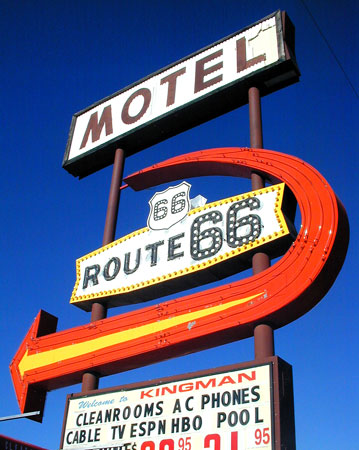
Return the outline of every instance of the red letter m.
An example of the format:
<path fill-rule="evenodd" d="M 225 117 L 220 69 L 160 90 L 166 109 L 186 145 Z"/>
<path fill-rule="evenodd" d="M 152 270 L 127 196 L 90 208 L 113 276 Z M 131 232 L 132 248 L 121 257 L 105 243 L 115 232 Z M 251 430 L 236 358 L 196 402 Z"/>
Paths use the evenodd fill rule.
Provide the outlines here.
<path fill-rule="evenodd" d="M 100 121 L 98 121 L 98 115 L 97 111 L 91 115 L 81 144 L 80 148 L 84 148 L 86 145 L 91 131 L 92 133 L 92 142 L 97 141 L 100 137 L 104 124 L 105 126 L 106 136 L 113 132 L 112 121 L 112 114 L 111 105 L 107 105 L 109 106 L 105 107 L 101 116 Z"/>

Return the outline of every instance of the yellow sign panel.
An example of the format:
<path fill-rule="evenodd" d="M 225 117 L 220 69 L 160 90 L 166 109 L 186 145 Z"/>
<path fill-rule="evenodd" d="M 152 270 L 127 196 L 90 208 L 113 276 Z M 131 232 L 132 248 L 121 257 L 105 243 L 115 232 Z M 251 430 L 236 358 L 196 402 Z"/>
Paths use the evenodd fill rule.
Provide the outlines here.
<path fill-rule="evenodd" d="M 248 264 L 248 253 L 260 246 L 273 243 L 282 237 L 289 235 L 289 230 L 281 210 L 285 185 L 281 184 L 220 200 L 188 211 L 182 219 L 165 229 L 152 229 L 145 227 L 121 238 L 77 260 L 76 265 L 77 278 L 70 302 L 88 310 L 92 302 L 99 299 L 106 299 L 110 306 L 148 300 L 210 282 L 244 270 Z M 169 201 L 163 200 L 163 192 L 156 203 L 155 195 L 152 200 L 151 211 L 159 222 L 170 214 L 172 200 L 174 214 L 181 212 L 179 185 L 175 191 L 168 190 Z M 233 265 L 234 258 L 238 259 L 239 264 Z"/>

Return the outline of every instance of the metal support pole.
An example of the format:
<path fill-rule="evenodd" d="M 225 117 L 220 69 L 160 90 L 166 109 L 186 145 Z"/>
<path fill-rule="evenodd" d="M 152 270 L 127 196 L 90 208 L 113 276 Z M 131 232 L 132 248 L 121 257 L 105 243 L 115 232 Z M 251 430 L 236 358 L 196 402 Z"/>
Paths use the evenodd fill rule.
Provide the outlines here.
<path fill-rule="evenodd" d="M 102 245 L 104 246 L 114 241 L 115 237 L 120 195 L 120 188 L 122 181 L 124 162 L 125 157 L 123 149 L 116 149 L 112 175 L 107 211 L 104 232 Z M 97 374 L 92 372 L 88 372 L 83 374 L 82 383 L 82 392 L 84 393 L 88 391 L 98 389 L 99 378 Z M 107 315 L 107 307 L 101 303 L 93 303 L 91 311 L 91 322 L 104 319 Z"/>
<path fill-rule="evenodd" d="M 270 325 L 266 324 L 260 324 L 255 327 L 254 332 L 254 341 L 255 359 L 262 359 L 270 356 L 274 356 L 274 338 L 273 329 Z"/>
<path fill-rule="evenodd" d="M 124 149 L 117 149 L 115 154 L 113 170 L 110 190 L 107 210 L 105 226 L 103 238 L 103 246 L 104 246 L 112 242 L 115 238 L 118 211 L 120 196 L 120 189 L 122 181 L 123 172 L 125 155 L 124 154 Z"/>
<path fill-rule="evenodd" d="M 251 87 L 248 92 L 249 104 L 250 145 L 253 148 L 263 148 L 262 118 L 261 115 L 261 102 L 259 89 L 255 87 Z M 271 356 L 274 356 L 274 339 L 272 327 L 268 324 L 260 324 L 255 327 L 254 332 L 255 359 Z M 254 275 L 270 267 L 270 260 L 268 255 L 262 252 L 254 253 L 252 260 L 252 270 Z M 262 189 L 265 185 L 265 179 L 258 173 L 252 172 L 251 176 L 252 190 Z"/>
<path fill-rule="evenodd" d="M 263 148 L 262 120 L 261 113 L 261 102 L 259 89 L 255 87 L 250 88 L 248 93 L 249 101 L 249 110 L 250 132 L 250 146 L 253 148 Z"/>

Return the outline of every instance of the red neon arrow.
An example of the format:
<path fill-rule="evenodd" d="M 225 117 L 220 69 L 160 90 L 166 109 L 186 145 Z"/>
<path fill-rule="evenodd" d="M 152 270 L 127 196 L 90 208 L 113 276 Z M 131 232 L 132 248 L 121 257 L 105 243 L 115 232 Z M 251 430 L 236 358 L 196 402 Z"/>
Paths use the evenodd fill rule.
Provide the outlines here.
<path fill-rule="evenodd" d="M 345 210 L 324 178 L 312 167 L 295 157 L 261 149 L 221 148 L 193 153 L 174 158 L 144 170 L 127 178 L 128 184 L 136 189 L 186 177 L 200 175 L 217 175 L 248 176 L 252 168 L 268 175 L 274 181 L 283 180 L 296 197 L 301 212 L 302 226 L 295 241 L 285 255 L 269 269 L 249 278 L 111 318 L 56 333 L 55 318 L 42 312 L 38 316 L 11 364 L 11 372 L 19 404 L 22 412 L 42 409 L 46 391 L 80 382 L 83 372 L 92 370 L 103 376 L 127 370 L 251 336 L 255 325 L 264 321 L 277 328 L 289 323 L 305 313 L 321 300 L 335 280 L 345 259 L 349 236 L 349 228 Z"/>
<path fill-rule="evenodd" d="M 181 344 L 177 351 L 182 354 L 188 346 L 188 341 L 202 334 L 201 327 L 206 327 L 214 319 L 210 316 L 216 315 L 219 321 L 223 321 L 240 308 L 260 297 L 261 293 L 251 296 L 224 302 L 215 302 L 210 306 L 206 301 L 206 307 L 191 308 L 188 301 L 174 308 L 164 304 L 142 309 L 140 313 L 129 313 L 60 332 L 55 333 L 57 319 L 44 311 L 40 311 L 14 358 L 10 366 L 11 373 L 19 405 L 22 412 L 37 410 L 43 411 L 46 391 L 80 382 L 84 370 L 93 370 L 102 376 L 116 373 L 157 361 L 164 360 L 175 355 L 172 345 Z M 43 336 L 45 327 L 50 334 Z M 42 421 L 42 417 L 35 417 L 34 420 Z"/>
<path fill-rule="evenodd" d="M 44 406 L 46 398 L 46 391 L 41 386 L 37 386 L 34 384 L 29 385 L 20 374 L 18 369 L 18 365 L 23 358 L 30 345 L 42 336 L 56 332 L 57 324 L 58 319 L 54 316 L 42 310 L 41 310 L 35 319 L 34 322 L 26 335 L 23 342 L 10 365 L 10 370 L 18 402 L 22 413 L 26 412 L 39 411 L 41 414 L 30 419 L 41 422 L 42 421 Z"/>

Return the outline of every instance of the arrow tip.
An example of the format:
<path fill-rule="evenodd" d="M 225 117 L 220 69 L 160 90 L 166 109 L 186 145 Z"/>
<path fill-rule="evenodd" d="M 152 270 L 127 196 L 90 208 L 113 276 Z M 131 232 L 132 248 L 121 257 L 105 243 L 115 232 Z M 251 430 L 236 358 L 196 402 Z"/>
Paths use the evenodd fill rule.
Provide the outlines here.
<path fill-rule="evenodd" d="M 34 340 L 42 336 L 56 332 L 57 322 L 58 318 L 42 310 L 40 310 L 13 359 L 10 365 L 10 371 L 17 399 L 21 413 L 25 413 L 35 411 L 40 411 L 40 415 L 28 417 L 35 421 L 42 422 L 45 402 L 46 398 L 46 389 L 38 385 L 30 384 L 27 379 L 26 369 L 23 373 L 21 367 L 23 361 L 27 358 L 28 352 L 31 347 Z"/>

